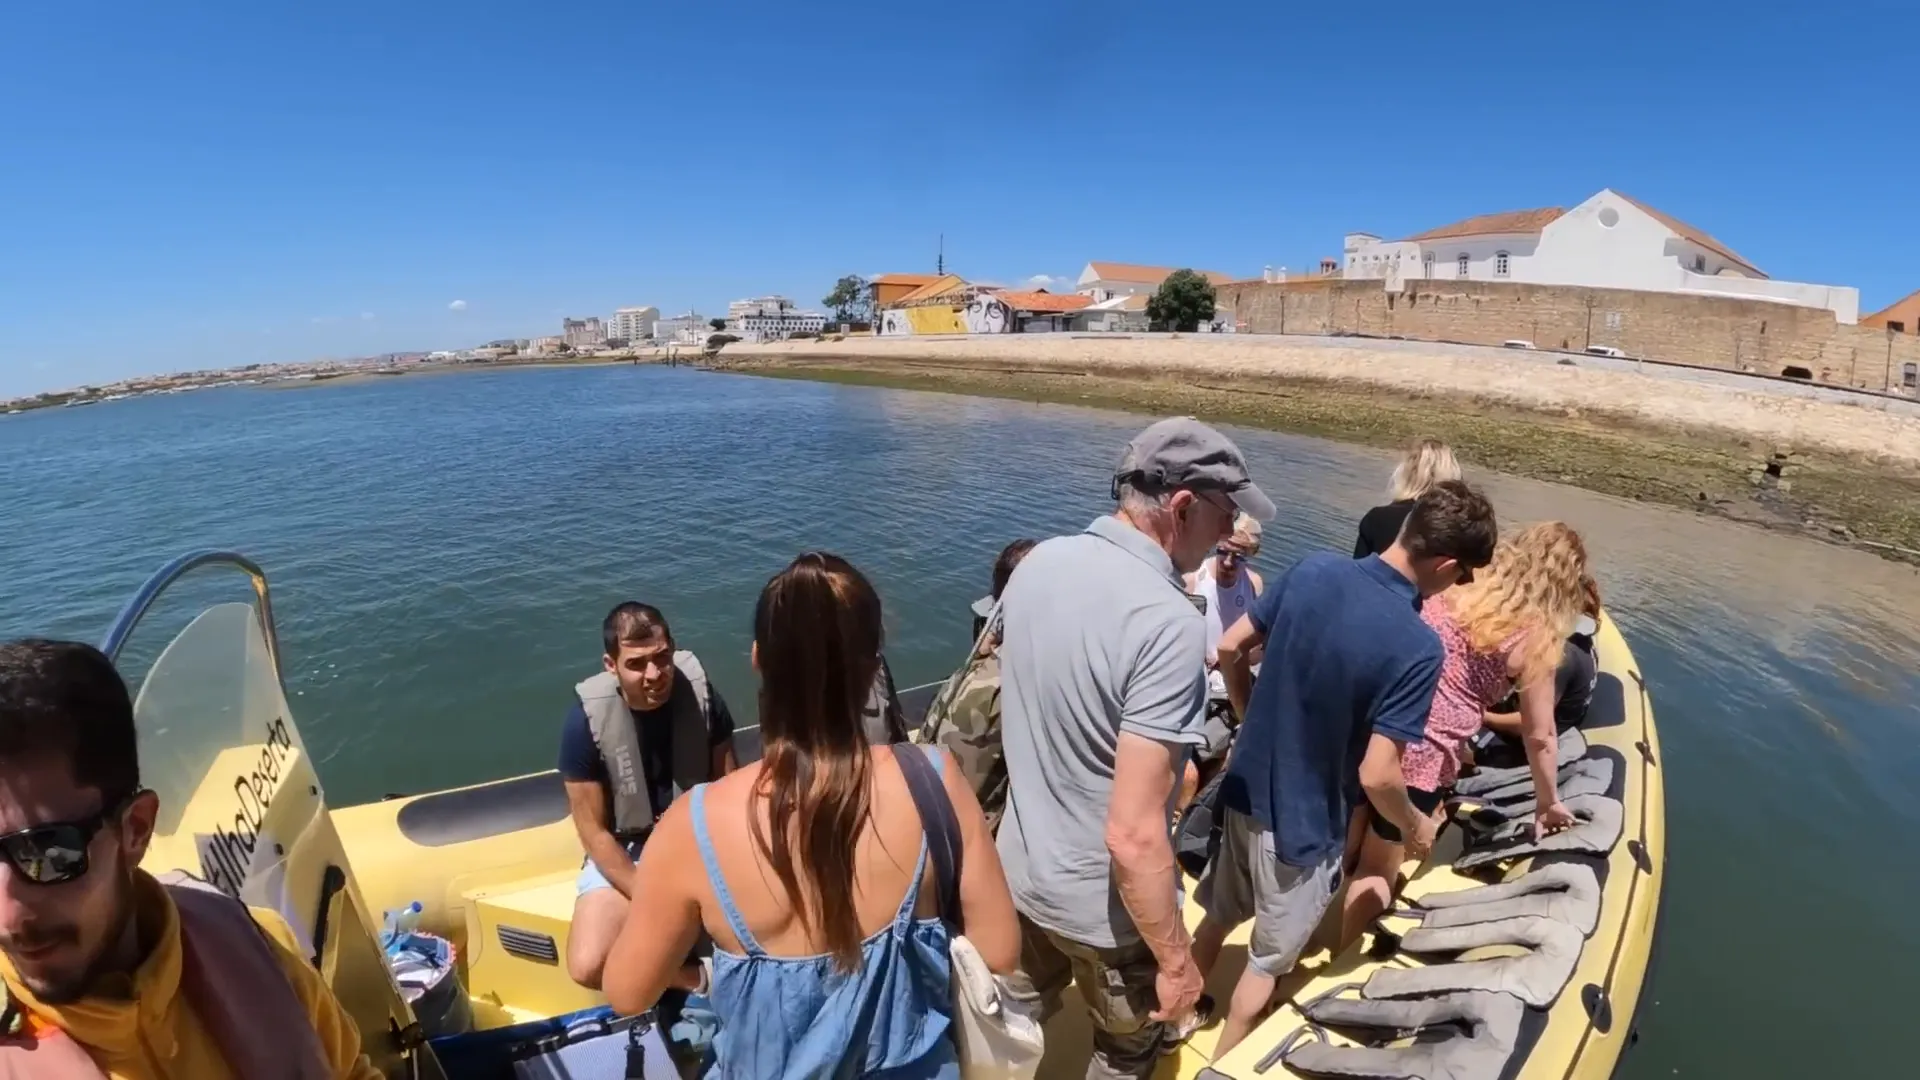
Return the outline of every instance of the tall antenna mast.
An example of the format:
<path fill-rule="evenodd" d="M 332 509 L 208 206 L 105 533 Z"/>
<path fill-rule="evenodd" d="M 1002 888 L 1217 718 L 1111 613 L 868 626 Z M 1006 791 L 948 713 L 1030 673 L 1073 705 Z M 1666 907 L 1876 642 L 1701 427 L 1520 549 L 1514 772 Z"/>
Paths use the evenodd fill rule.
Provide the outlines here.
<path fill-rule="evenodd" d="M 939 236 L 939 252 L 937 258 L 936 273 L 940 275 L 944 275 L 944 235 L 942 232 Z"/>

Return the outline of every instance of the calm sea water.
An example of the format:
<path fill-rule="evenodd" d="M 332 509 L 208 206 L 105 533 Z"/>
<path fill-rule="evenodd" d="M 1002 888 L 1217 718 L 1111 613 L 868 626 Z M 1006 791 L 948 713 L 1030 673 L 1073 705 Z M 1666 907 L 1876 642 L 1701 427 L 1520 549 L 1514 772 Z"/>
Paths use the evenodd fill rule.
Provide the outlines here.
<path fill-rule="evenodd" d="M 1105 507 L 1105 471 L 1142 419 L 1097 411 L 647 368 L 503 371 L 284 389 L 235 389 L 0 417 L 0 631 L 98 638 L 125 597 L 167 558 L 193 547 L 224 546 L 256 557 L 272 576 L 295 711 L 336 805 L 550 767 L 571 683 L 597 666 L 597 623 L 610 604 L 631 596 L 662 606 L 682 643 L 698 651 L 745 724 L 755 709 L 747 653 L 751 605 L 762 582 L 802 548 L 837 550 L 868 571 L 886 598 L 890 660 L 902 685 L 942 678 L 967 645 L 967 603 L 985 590 L 992 556 L 1008 539 L 1077 530 Z M 1665 752 L 1671 843 L 1662 958 L 1625 1076 L 1893 1074 L 1911 1068 L 1903 1037 L 1920 927 L 1910 916 L 1920 874 L 1912 853 L 1920 818 L 1920 574 L 1855 553 L 1551 485 L 1485 475 L 1506 522 L 1563 517 L 1586 533 L 1609 604 L 1631 640 L 1653 691 Z M 1258 562 L 1269 576 L 1317 546 L 1344 548 L 1391 465 L 1385 454 L 1268 433 L 1236 432 L 1262 484 L 1285 507 Z M 206 599 L 240 597 L 232 580 L 190 590 L 161 615 L 179 620 Z"/>

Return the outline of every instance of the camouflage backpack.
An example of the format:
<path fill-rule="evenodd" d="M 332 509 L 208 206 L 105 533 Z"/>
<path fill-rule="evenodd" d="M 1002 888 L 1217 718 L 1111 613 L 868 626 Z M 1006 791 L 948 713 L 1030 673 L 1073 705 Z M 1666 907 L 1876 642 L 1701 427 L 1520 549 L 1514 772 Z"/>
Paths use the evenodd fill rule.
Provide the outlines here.
<path fill-rule="evenodd" d="M 1008 783 L 1000 731 L 1000 669 L 997 654 L 990 651 L 976 655 L 948 681 L 934 701 L 921 732 L 921 742 L 944 748 L 978 797 L 991 831 L 996 831 L 1007 801 Z"/>

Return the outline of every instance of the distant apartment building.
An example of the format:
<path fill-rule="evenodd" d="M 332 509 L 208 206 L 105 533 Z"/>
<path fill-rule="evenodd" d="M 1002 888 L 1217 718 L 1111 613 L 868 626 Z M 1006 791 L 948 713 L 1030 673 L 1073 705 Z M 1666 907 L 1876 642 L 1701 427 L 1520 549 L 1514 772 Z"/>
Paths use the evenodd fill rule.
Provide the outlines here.
<path fill-rule="evenodd" d="M 597 317 L 589 317 L 582 319 L 564 319 L 562 337 L 564 344 L 576 351 L 590 351 L 604 346 L 608 336 L 602 320 Z"/>
<path fill-rule="evenodd" d="M 564 342 L 561 336 L 543 336 L 527 339 L 520 347 L 520 352 L 531 355 L 544 355 L 557 353 Z"/>
<path fill-rule="evenodd" d="M 818 334 L 826 327 L 827 317 L 822 313 L 797 310 L 788 298 L 776 295 L 731 302 L 726 320 L 728 332 L 747 340 L 782 340 L 802 332 Z"/>
<path fill-rule="evenodd" d="M 1348 279 L 1379 279 L 1389 291 L 1416 280 L 1498 281 L 1734 297 L 1831 310 L 1841 325 L 1859 321 L 1859 291 L 1850 287 L 1774 280 L 1710 234 L 1609 188 L 1570 209 L 1556 207 L 1485 214 L 1392 241 L 1362 232 L 1346 236 L 1342 276 Z"/>
<path fill-rule="evenodd" d="M 630 344 L 648 341 L 653 338 L 655 325 L 660 317 L 659 309 L 651 306 L 624 307 L 617 310 L 607 324 L 607 338 L 626 340 Z"/>
<path fill-rule="evenodd" d="M 715 332 L 711 328 L 710 319 L 706 316 L 691 312 L 685 315 L 658 319 L 654 324 L 652 340 L 664 344 L 703 345 L 709 335 Z"/>

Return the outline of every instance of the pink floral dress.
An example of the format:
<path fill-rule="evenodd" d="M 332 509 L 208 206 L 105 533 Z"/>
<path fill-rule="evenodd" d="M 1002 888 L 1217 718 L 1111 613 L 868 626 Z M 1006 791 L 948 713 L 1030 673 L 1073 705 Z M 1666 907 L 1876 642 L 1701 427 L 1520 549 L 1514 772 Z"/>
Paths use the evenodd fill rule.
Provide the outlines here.
<path fill-rule="evenodd" d="M 1424 601 L 1420 617 L 1437 633 L 1445 649 L 1445 656 L 1425 730 L 1425 739 L 1405 746 L 1402 762 L 1407 787 L 1430 793 L 1452 783 L 1459 771 L 1464 745 L 1481 729 L 1485 709 L 1501 700 L 1513 687 L 1507 672 L 1510 654 L 1522 635 L 1513 635 L 1494 653 L 1475 652 L 1443 594 Z"/>

